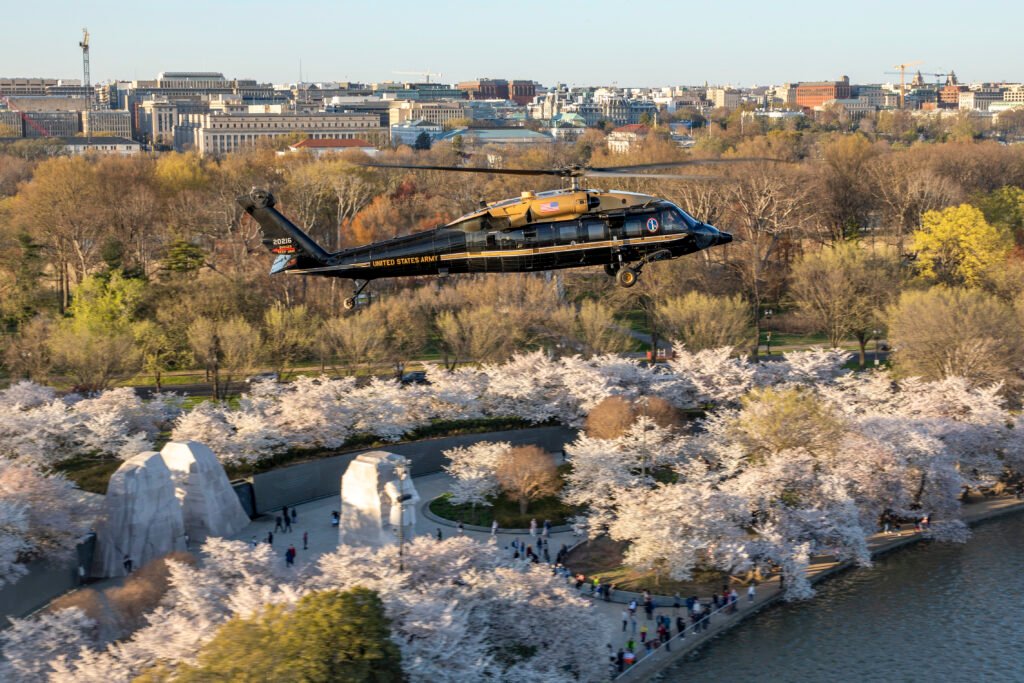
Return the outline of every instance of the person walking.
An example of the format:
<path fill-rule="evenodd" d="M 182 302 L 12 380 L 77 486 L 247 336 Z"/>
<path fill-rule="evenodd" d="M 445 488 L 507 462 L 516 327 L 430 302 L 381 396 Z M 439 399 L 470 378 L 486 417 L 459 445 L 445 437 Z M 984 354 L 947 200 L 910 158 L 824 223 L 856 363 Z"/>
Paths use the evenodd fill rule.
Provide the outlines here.
<path fill-rule="evenodd" d="M 625 632 L 629 621 L 630 615 L 628 609 L 623 609 L 622 614 L 622 632 Z"/>
<path fill-rule="evenodd" d="M 462 521 L 459 521 L 457 525 L 457 532 L 460 536 L 464 534 L 464 525 Z"/>
<path fill-rule="evenodd" d="M 748 602 L 752 603 L 754 601 L 756 593 L 756 582 L 752 581 L 748 587 L 747 592 Z"/>
<path fill-rule="evenodd" d="M 681 615 L 676 617 L 676 626 L 680 636 L 680 638 L 685 638 L 686 624 L 684 616 Z"/>
<path fill-rule="evenodd" d="M 442 532 L 440 528 L 436 528 L 436 540 L 438 541 L 442 541 L 443 539 Z"/>
<path fill-rule="evenodd" d="M 133 562 L 130 555 L 125 554 L 123 560 L 123 566 L 126 573 L 128 574 L 132 573 L 133 567 Z"/>
<path fill-rule="evenodd" d="M 498 531 L 499 527 L 497 520 L 496 519 L 492 521 L 491 528 L 491 537 L 495 537 Z"/>
<path fill-rule="evenodd" d="M 298 522 L 297 521 L 297 508 L 293 507 L 291 510 L 291 519 L 293 524 Z"/>
<path fill-rule="evenodd" d="M 293 546 L 289 546 L 285 553 L 286 566 L 291 567 L 294 563 L 295 554 L 295 550 Z"/>
<path fill-rule="evenodd" d="M 646 615 L 648 621 L 653 619 L 654 609 L 654 604 L 652 599 L 649 596 L 644 603 L 644 607 Z"/>
<path fill-rule="evenodd" d="M 543 536 L 546 540 L 550 536 L 551 523 L 549 519 L 545 519 L 543 523 Z"/>
<path fill-rule="evenodd" d="M 268 531 L 267 538 L 267 543 L 272 546 L 273 540 L 273 533 L 272 531 Z"/>
<path fill-rule="evenodd" d="M 289 509 L 287 505 L 283 505 L 281 510 L 281 514 L 286 522 L 289 518 Z"/>
<path fill-rule="evenodd" d="M 283 517 L 284 527 L 284 531 L 288 533 L 292 532 L 291 522 L 291 518 L 286 511 Z"/>
<path fill-rule="evenodd" d="M 251 541 L 251 546 L 254 550 L 257 547 L 258 543 L 257 539 L 255 535 L 253 535 Z"/>
<path fill-rule="evenodd" d="M 304 550 L 308 550 L 308 531 L 304 531 L 303 534 L 303 548 Z"/>
<path fill-rule="evenodd" d="M 537 533 L 537 522 L 534 517 L 530 522 L 529 532 L 532 537 L 536 537 Z"/>
<path fill-rule="evenodd" d="M 281 515 L 275 515 L 275 526 L 273 531 L 283 531 L 282 519 Z"/>
<path fill-rule="evenodd" d="M 648 632 L 648 628 L 646 624 L 645 624 L 640 627 L 640 639 L 641 643 L 646 643 L 646 640 Z"/>

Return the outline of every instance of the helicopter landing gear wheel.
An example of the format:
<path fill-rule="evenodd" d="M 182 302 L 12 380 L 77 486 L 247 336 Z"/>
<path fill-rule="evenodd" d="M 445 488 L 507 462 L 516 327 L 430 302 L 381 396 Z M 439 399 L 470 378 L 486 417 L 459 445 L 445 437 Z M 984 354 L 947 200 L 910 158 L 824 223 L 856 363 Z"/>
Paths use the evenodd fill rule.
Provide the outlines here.
<path fill-rule="evenodd" d="M 630 288 L 636 284 L 639 274 L 637 270 L 627 266 L 620 269 L 616 275 L 617 284 L 625 288 Z"/>
<path fill-rule="evenodd" d="M 343 306 L 345 310 L 352 310 L 355 306 L 355 297 L 350 297 L 343 300 Z"/>
<path fill-rule="evenodd" d="M 616 263 L 610 263 L 604 265 L 604 270 L 608 276 L 614 278 L 620 270 L 620 264 Z"/>

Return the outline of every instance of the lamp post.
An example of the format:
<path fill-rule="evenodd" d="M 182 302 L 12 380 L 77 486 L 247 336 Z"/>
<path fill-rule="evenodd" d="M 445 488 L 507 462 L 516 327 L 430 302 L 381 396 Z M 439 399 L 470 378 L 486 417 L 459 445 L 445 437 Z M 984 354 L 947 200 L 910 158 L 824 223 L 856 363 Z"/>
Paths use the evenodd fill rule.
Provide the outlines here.
<path fill-rule="evenodd" d="M 874 365 L 877 366 L 880 364 L 879 359 L 879 345 L 880 331 L 877 329 L 873 329 L 873 336 L 875 347 Z"/>
<path fill-rule="evenodd" d="M 397 501 L 399 508 L 398 540 L 399 542 L 399 571 L 404 571 L 404 506 L 405 502 L 411 498 L 411 494 L 405 493 L 405 481 L 408 475 L 408 460 L 403 457 L 400 462 L 396 463 L 394 468 L 399 480 L 399 493 Z"/>

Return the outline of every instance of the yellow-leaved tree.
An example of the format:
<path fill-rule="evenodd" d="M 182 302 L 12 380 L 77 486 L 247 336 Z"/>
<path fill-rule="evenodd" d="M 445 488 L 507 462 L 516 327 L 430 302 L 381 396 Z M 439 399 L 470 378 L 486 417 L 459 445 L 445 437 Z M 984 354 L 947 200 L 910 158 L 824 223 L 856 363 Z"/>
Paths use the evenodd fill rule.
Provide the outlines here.
<path fill-rule="evenodd" d="M 917 264 L 921 274 L 942 284 L 954 286 L 976 286 L 987 271 L 1005 261 L 1012 247 L 1012 237 L 1006 229 L 989 224 L 980 209 L 966 203 L 940 211 L 929 211 L 923 214 L 921 228 L 913 233 L 911 248 L 917 253 Z"/>

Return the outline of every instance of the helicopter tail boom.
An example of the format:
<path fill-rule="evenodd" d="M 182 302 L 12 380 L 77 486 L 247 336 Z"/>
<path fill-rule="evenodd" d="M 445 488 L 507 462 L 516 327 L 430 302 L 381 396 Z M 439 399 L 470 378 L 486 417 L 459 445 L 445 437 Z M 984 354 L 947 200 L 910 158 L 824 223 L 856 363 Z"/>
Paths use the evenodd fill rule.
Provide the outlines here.
<path fill-rule="evenodd" d="M 295 268 L 304 268 L 326 263 L 331 255 L 276 209 L 273 195 L 266 190 L 254 189 L 249 193 L 237 198 L 239 205 L 260 224 L 263 234 L 263 243 L 277 258 L 271 272 L 274 273 Z"/>

